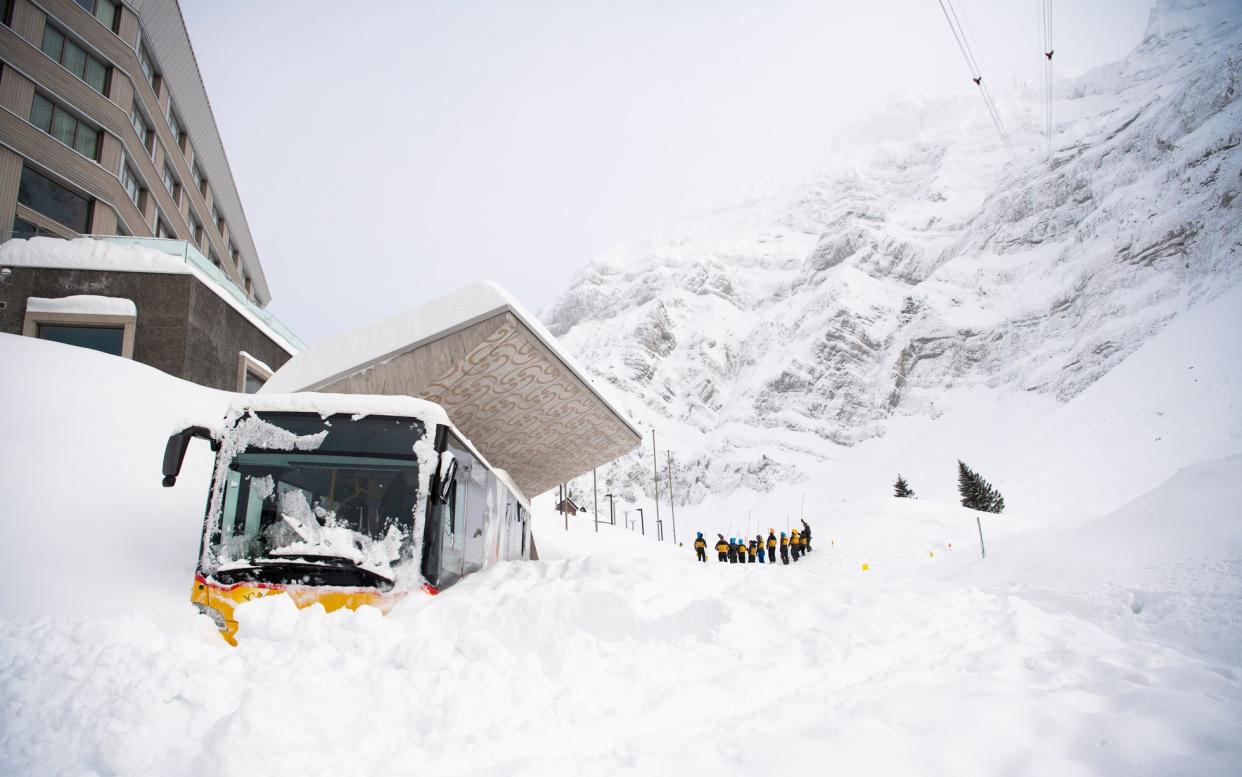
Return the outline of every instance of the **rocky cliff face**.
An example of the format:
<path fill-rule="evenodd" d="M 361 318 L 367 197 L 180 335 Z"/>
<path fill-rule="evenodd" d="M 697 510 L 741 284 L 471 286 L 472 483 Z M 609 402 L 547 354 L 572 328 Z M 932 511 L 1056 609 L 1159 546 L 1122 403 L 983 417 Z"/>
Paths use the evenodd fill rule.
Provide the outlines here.
<path fill-rule="evenodd" d="M 853 153 L 798 187 L 719 208 L 670 227 L 640 243 L 618 247 L 588 265 L 565 295 L 543 315 L 549 326 L 641 424 L 656 428 L 674 442 L 680 456 L 674 488 L 678 503 L 746 486 L 760 490 L 806 475 L 780 452 L 811 454 L 879 435 L 893 414 L 937 414 L 937 398 L 965 385 L 1047 393 L 1067 402 L 1111 369 L 1174 316 L 1236 283 L 1242 275 L 1242 20 L 1235 3 L 1180 1 L 1159 3 L 1143 41 L 1126 59 L 1056 86 L 1052 154 L 1045 155 L 1040 93 L 1019 89 L 1000 97 L 1018 152 L 1008 159 L 978 106 L 968 101 L 900 101 L 868 128 Z M 608 477 L 651 495 L 651 448 L 613 466 Z"/>

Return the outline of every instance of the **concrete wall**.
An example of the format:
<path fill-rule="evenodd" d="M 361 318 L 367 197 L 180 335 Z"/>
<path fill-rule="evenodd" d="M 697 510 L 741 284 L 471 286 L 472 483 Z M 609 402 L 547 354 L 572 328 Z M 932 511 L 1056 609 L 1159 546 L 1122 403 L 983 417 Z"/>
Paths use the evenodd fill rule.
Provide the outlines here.
<path fill-rule="evenodd" d="M 276 369 L 290 357 L 264 333 L 196 278 L 188 275 L 15 267 L 9 280 L 0 290 L 0 300 L 6 304 L 0 311 L 0 332 L 21 335 L 28 296 L 56 298 L 80 293 L 131 299 L 138 308 L 133 359 L 198 384 L 229 391 L 237 391 L 239 352 L 245 351 Z"/>

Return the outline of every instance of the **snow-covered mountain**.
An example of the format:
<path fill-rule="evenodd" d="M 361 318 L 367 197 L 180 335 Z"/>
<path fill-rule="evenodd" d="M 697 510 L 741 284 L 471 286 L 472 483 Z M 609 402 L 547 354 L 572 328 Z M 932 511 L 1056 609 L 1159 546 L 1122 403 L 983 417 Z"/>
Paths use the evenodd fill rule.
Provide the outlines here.
<path fill-rule="evenodd" d="M 1052 154 L 1046 154 L 1041 90 L 1018 86 L 998 97 L 1016 149 L 1009 158 L 981 106 L 972 101 L 903 99 L 853 134 L 852 151 L 796 187 L 719 207 L 662 230 L 645 241 L 619 246 L 593 261 L 543 317 L 548 325 L 637 420 L 658 430 L 677 450 L 676 502 L 692 504 L 742 486 L 760 491 L 809 476 L 807 464 L 883 433 L 896 416 L 937 416 L 959 390 L 983 387 L 1002 393 L 1034 392 L 1067 403 L 1101 378 L 1175 317 L 1242 280 L 1242 15 L 1235 1 L 1163 0 L 1153 9 L 1145 37 L 1127 58 L 1054 86 Z M 651 496 L 650 449 L 613 464 L 607 480 Z"/>

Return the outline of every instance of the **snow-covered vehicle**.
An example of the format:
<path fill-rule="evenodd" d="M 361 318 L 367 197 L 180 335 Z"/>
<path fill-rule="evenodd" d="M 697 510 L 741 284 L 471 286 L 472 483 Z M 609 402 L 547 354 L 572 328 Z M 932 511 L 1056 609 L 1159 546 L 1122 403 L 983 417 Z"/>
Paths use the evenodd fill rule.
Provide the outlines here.
<path fill-rule="evenodd" d="M 210 439 L 215 459 L 192 595 L 193 604 L 213 619 L 226 641 L 236 645 L 238 625 L 233 610 L 246 600 L 286 592 L 300 608 L 319 603 L 327 610 L 372 605 L 385 612 L 410 591 L 436 592 L 497 561 L 532 557 L 528 500 L 503 470 L 493 468 L 453 425 L 440 405 L 408 397 L 306 393 L 250 395 L 236 400 L 219 429 L 189 425 L 169 437 L 163 461 L 164 486 L 174 486 L 191 438 Z"/>

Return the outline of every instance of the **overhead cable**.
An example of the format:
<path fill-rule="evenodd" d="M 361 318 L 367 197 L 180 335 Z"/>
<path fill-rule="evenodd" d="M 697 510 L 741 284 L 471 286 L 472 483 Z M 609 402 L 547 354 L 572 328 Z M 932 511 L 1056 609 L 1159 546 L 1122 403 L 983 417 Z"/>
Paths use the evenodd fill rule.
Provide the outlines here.
<path fill-rule="evenodd" d="M 1051 0 L 1039 0 L 1039 6 L 1041 23 L 1044 76 L 1045 106 L 1045 131 L 1047 147 L 1047 154 L 1051 156 L 1053 124 L 1052 114 L 1053 106 L 1053 71 L 1052 62 L 1054 51 L 1052 29 L 1052 11 Z"/>
<path fill-rule="evenodd" d="M 983 74 L 973 48 L 967 34 L 967 28 L 961 21 L 966 17 L 953 6 L 952 0 L 938 0 L 940 6 L 970 73 L 971 79 L 979 89 L 981 97 L 1008 155 L 1013 158 L 1013 146 L 1004 126 L 994 100 L 988 87 L 983 81 Z"/>

